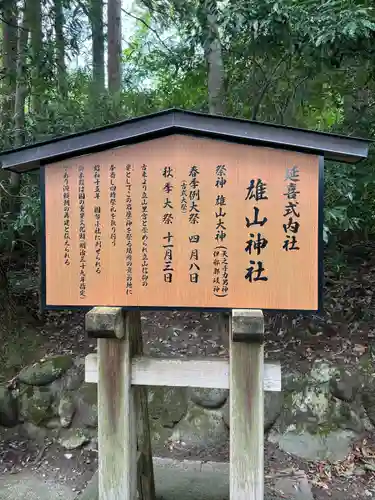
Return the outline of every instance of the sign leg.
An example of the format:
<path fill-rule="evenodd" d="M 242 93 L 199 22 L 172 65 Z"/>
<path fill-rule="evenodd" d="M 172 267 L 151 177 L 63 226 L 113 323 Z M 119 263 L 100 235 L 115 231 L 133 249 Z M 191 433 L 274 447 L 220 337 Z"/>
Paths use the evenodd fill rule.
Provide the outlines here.
<path fill-rule="evenodd" d="M 151 440 L 148 407 L 148 386 L 138 386 L 134 388 L 135 392 L 137 431 L 137 446 L 139 457 L 137 464 L 138 490 L 140 500 L 155 500 L 155 492 L 154 477 L 152 457 Z M 133 314 L 133 323 L 134 355 L 139 356 L 143 356 L 143 344 L 142 340 L 140 312 L 136 310 Z"/>
<path fill-rule="evenodd" d="M 263 381 L 264 359 L 263 339 L 264 329 L 263 315 L 261 310 L 233 310 L 230 325 L 230 500 L 263 500 L 264 496 L 264 396 Z"/>

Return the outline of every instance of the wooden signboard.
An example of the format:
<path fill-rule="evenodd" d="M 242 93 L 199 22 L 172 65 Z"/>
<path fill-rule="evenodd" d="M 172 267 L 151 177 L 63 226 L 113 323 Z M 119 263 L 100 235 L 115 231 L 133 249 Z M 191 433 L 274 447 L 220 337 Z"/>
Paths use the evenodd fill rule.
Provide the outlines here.
<path fill-rule="evenodd" d="M 322 168 L 319 156 L 264 147 L 230 143 L 220 140 L 175 134 L 44 166 L 45 270 L 45 299 L 47 307 L 90 306 L 94 305 L 151 308 L 245 308 L 318 310 L 320 273 L 319 243 L 321 226 L 319 198 Z"/>

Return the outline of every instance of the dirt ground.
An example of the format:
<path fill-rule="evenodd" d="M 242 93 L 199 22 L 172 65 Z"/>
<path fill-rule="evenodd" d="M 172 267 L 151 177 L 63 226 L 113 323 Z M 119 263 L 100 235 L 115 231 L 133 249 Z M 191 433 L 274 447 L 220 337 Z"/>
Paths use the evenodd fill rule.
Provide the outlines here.
<path fill-rule="evenodd" d="M 284 370 L 291 366 L 303 371 L 317 358 L 334 360 L 337 364 L 354 365 L 365 356 L 372 360 L 372 339 L 375 334 L 375 301 L 373 295 L 373 285 L 375 274 L 374 262 L 365 261 L 354 267 L 352 272 L 339 279 L 334 275 L 326 275 L 324 311 L 321 315 L 307 315 L 266 313 L 266 356 L 270 359 L 281 361 Z M 14 273 L 16 282 L 13 291 L 17 319 L 7 324 L 6 319 L 1 320 L 0 382 L 9 381 L 25 364 L 54 353 L 69 353 L 82 356 L 94 350 L 96 343 L 86 337 L 84 330 L 84 314 L 77 312 L 46 312 L 43 318 L 38 317 L 35 281 L 31 280 L 27 288 L 21 278 L 35 273 L 26 265 Z M 0 474 L 16 474 L 24 468 L 32 468 L 47 478 L 72 484 L 77 492 L 82 490 L 97 467 L 97 451 L 95 444 L 83 449 L 70 452 L 62 449 L 55 443 L 42 440 L 31 442 L 17 429 L 0 429 Z M 217 331 L 218 314 L 170 311 L 172 312 L 142 312 L 142 322 L 145 353 L 157 356 L 228 356 L 228 339 Z M 360 452 L 364 440 L 354 447 L 345 464 L 313 464 L 295 458 L 282 452 L 274 445 L 267 442 L 265 452 L 266 477 L 290 470 L 303 469 L 311 482 L 316 500 L 362 499 L 375 498 L 375 473 L 360 466 Z M 171 457 L 223 461 L 228 460 L 229 449 L 227 445 L 221 449 L 194 450 L 160 449 L 157 454 Z M 372 436 L 363 436 L 367 441 L 367 448 L 375 451 Z"/>

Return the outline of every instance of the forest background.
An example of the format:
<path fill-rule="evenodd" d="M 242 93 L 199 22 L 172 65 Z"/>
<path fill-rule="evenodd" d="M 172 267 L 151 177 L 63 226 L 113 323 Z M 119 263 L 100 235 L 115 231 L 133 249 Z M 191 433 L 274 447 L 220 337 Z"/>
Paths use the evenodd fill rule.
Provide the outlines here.
<path fill-rule="evenodd" d="M 220 114 L 318 130 L 373 138 L 375 125 L 375 11 L 369 0 L 224 0 L 137 0 L 133 1 L 102 0 L 3 0 L 0 4 L 0 149 L 7 149 L 100 126 L 112 122 L 175 106 L 186 109 Z M 326 273 L 338 278 L 345 273 L 352 254 L 368 256 L 375 236 L 375 155 L 372 147 L 368 159 L 355 166 L 327 162 L 325 168 L 325 217 Z M 13 299 L 8 274 L 16 259 L 32 259 L 37 267 L 40 237 L 40 200 L 38 173 L 20 175 L 0 172 L 0 301 L 3 310 L 10 310 Z"/>

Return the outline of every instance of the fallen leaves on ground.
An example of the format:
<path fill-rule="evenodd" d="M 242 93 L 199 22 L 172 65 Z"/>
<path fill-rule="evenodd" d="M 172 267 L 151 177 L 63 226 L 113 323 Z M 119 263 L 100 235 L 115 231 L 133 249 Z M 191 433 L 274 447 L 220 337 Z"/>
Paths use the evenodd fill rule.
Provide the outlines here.
<path fill-rule="evenodd" d="M 366 475 L 366 479 L 369 484 L 375 481 L 375 443 L 370 444 L 367 439 L 363 439 L 360 443 L 355 445 L 352 450 L 348 455 L 345 460 L 332 463 L 327 461 L 311 464 L 308 473 L 309 480 L 313 486 L 327 490 L 330 488 L 330 484 L 334 478 L 349 478 L 353 476 L 361 476 Z"/>

